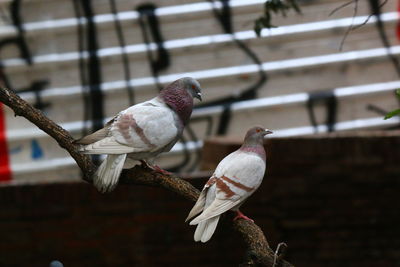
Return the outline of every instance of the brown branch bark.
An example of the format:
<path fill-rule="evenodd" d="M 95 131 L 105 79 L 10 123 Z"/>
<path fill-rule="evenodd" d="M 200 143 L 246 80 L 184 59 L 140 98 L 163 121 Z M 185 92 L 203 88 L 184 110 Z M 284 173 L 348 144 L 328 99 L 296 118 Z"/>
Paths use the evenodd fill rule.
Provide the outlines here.
<path fill-rule="evenodd" d="M 23 116 L 53 138 L 63 149 L 67 150 L 74 159 L 84 174 L 84 180 L 90 183 L 92 182 L 91 177 L 96 169 L 96 167 L 87 155 L 79 153 L 72 137 L 68 132 L 48 118 L 40 111 L 36 109 L 8 88 L 0 86 L 0 101 L 15 111 L 15 115 Z M 188 182 L 180 178 L 173 175 L 164 175 L 142 166 L 136 166 L 135 168 L 123 171 L 120 178 L 120 183 L 129 184 L 136 184 L 160 187 L 173 192 L 189 200 L 193 201 L 197 200 L 200 192 Z M 253 266 L 257 265 L 268 266 L 273 266 L 276 256 L 270 247 L 260 227 L 251 222 L 243 220 L 237 220 L 233 222 L 233 229 L 240 234 L 247 247 L 246 260 L 242 265 L 247 266 Z M 293 265 L 283 260 L 277 259 L 281 262 L 275 266 L 289 267 Z"/>

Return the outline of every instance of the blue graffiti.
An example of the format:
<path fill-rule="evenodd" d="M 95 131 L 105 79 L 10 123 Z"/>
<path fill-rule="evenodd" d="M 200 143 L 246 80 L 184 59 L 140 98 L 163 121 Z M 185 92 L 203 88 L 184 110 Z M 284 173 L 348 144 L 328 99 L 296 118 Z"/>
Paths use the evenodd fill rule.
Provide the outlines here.
<path fill-rule="evenodd" d="M 22 145 L 20 145 L 9 149 L 9 153 L 12 154 L 17 154 L 21 152 L 22 150 Z"/>
<path fill-rule="evenodd" d="M 43 157 L 43 151 L 39 144 L 36 140 L 32 140 L 31 143 L 31 155 L 32 159 L 39 159 Z"/>

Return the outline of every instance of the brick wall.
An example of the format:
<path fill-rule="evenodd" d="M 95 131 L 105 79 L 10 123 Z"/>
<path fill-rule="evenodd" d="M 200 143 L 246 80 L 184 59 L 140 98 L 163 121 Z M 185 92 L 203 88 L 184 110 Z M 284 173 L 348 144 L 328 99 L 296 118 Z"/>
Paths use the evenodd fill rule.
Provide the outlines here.
<path fill-rule="evenodd" d="M 242 208 L 243 212 L 254 219 L 262 227 L 273 248 L 278 242 L 285 241 L 289 246 L 287 259 L 298 266 L 400 266 L 400 200 L 400 144 L 399 131 L 392 134 L 373 134 L 353 136 L 272 139 L 267 142 L 268 154 L 267 176 L 260 188 Z M 239 238 L 232 234 L 227 223 L 223 220 L 210 242 L 204 245 L 192 242 L 194 228 L 183 222 L 192 204 L 173 194 L 156 188 L 121 186 L 111 194 L 101 195 L 90 186 L 83 183 L 67 183 L 0 187 L 0 266 L 47 266 L 51 260 L 58 259 L 68 266 L 234 266 L 242 259 L 242 245 Z M 224 154 L 237 148 L 239 141 L 214 139 L 208 141 L 204 153 L 203 167 L 213 167 Z M 193 181 L 199 188 L 205 180 L 200 179 Z"/>

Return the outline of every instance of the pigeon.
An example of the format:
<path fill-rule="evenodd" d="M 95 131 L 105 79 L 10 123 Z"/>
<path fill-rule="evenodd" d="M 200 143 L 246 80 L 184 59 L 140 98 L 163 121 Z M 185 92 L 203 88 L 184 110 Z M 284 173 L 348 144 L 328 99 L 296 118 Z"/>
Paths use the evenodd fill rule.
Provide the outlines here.
<path fill-rule="evenodd" d="M 87 154 L 107 154 L 106 158 L 101 164 L 94 175 L 93 179 L 93 183 L 98 190 L 102 193 L 112 191 L 117 184 L 121 172 L 123 168 L 131 168 L 140 163 L 145 164 L 160 172 L 166 172 L 155 165 L 153 167 L 149 162 L 161 153 L 170 151 L 171 149 L 181 136 L 185 126 L 188 124 L 193 108 L 193 98 L 198 98 L 201 102 L 201 88 L 199 82 L 194 79 L 189 77 L 185 77 L 177 80 L 168 85 L 160 91 L 159 95 L 151 100 L 134 105 L 122 111 L 110 121 L 101 129 L 74 142 L 75 143 L 81 145 L 80 152 Z"/>
<path fill-rule="evenodd" d="M 263 144 L 263 139 L 267 134 L 271 134 L 273 131 L 257 126 L 248 130 L 243 144 L 239 149 L 225 157 L 218 165 L 215 171 L 204 187 L 196 203 L 186 219 L 186 222 L 196 216 L 189 224 L 197 226 L 194 236 L 195 241 L 207 242 L 212 236 L 218 223 L 221 214 L 229 210 L 235 211 L 237 215 L 233 220 L 242 219 L 253 221 L 240 212 L 239 208 L 250 195 L 258 188 L 262 181 L 264 176 L 266 165 L 266 156 Z"/>

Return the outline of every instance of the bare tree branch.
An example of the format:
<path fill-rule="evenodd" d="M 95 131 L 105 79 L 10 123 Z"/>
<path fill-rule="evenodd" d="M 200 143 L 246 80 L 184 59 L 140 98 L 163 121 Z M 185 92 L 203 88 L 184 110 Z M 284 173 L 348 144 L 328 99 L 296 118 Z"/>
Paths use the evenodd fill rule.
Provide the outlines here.
<path fill-rule="evenodd" d="M 91 176 L 94 172 L 96 168 L 87 155 L 84 155 L 78 152 L 76 145 L 72 144 L 74 140 L 70 134 L 64 129 L 45 116 L 42 112 L 36 109 L 17 95 L 11 90 L 0 85 L 0 101 L 11 108 L 15 113 L 15 115 L 23 116 L 58 142 L 58 144 L 69 152 L 85 175 L 84 179 L 89 182 L 91 182 Z"/>
<path fill-rule="evenodd" d="M 333 15 L 335 13 L 339 10 L 353 3 L 354 3 L 354 10 L 351 24 L 346 31 L 344 35 L 340 44 L 339 50 L 341 51 L 343 49 L 344 43 L 346 39 L 350 33 L 351 32 L 360 28 L 368 23 L 372 16 L 377 16 L 377 20 L 378 30 L 381 35 L 384 35 L 381 24 L 382 24 L 379 17 L 380 13 L 377 13 L 372 10 L 371 14 L 369 14 L 365 21 L 358 25 L 354 25 L 354 20 L 357 14 L 358 10 L 358 5 L 359 1 L 357 0 L 352 0 L 350 1 L 345 3 L 336 8 L 330 12 L 329 16 Z M 383 2 L 379 4 L 379 0 L 373 0 L 369 1 L 372 9 L 377 8 L 379 11 L 388 1 L 389 0 L 384 0 Z M 396 63 L 396 59 L 392 59 L 393 62 L 397 69 L 398 64 Z M 385 39 L 385 37 L 381 37 L 384 43 L 388 43 Z"/>
<path fill-rule="evenodd" d="M 87 155 L 79 153 L 72 137 L 68 132 L 48 118 L 41 112 L 22 99 L 10 89 L 0 86 L 0 101 L 12 109 L 16 115 L 23 116 L 53 138 L 63 149 L 67 150 L 74 159 L 84 174 L 83 179 L 91 184 L 92 181 L 91 177 L 96 169 L 96 167 Z M 173 175 L 165 175 L 143 166 L 136 166 L 135 168 L 123 171 L 120 178 L 120 183 L 127 184 L 136 184 L 160 187 L 173 192 L 189 200 L 193 201 L 197 200 L 200 192 L 188 182 L 180 178 Z M 276 259 L 274 252 L 270 247 L 260 227 L 251 222 L 243 220 L 237 220 L 233 222 L 233 229 L 240 234 L 247 247 L 247 256 L 244 266 L 253 266 L 257 265 L 268 266 L 273 266 Z M 281 259 L 278 266 L 289 267 L 293 265 Z"/>
<path fill-rule="evenodd" d="M 331 11 L 328 16 L 331 16 L 339 10 L 351 4 L 351 2 L 352 4 L 354 0 L 350 0 L 352 1 L 347 2 L 343 4 L 342 4 Z"/>
<path fill-rule="evenodd" d="M 346 31 L 344 37 L 343 35 L 342 41 L 341 41 L 339 50 L 342 51 L 344 43 L 347 37 L 352 30 L 353 28 L 354 20 L 357 14 L 358 10 L 358 0 L 354 0 L 354 9 L 353 13 L 352 20 L 351 24 Z"/>

